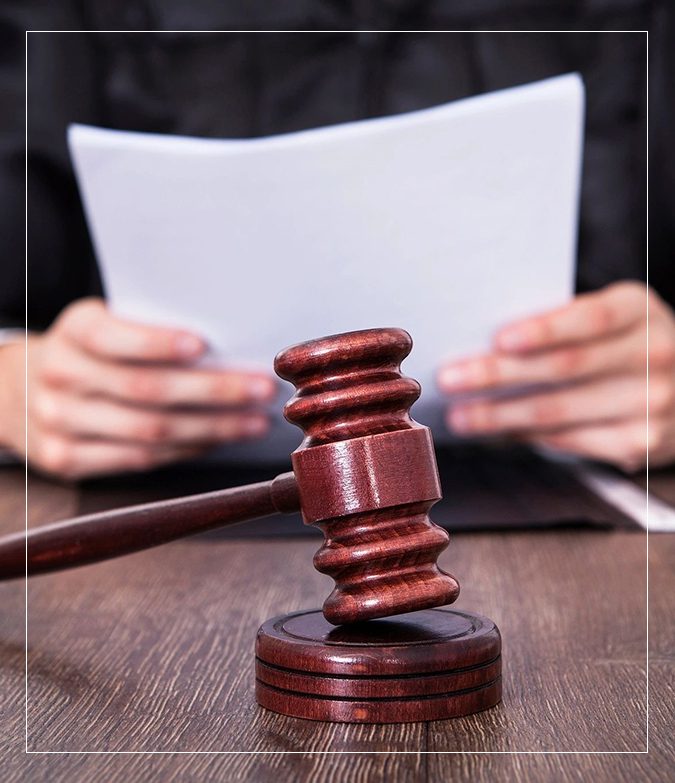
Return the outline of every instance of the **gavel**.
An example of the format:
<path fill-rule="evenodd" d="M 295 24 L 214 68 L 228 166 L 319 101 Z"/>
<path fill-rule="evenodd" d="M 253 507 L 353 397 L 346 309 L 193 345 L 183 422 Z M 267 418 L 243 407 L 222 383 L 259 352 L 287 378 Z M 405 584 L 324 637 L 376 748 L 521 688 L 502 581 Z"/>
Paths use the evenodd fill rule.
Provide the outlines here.
<path fill-rule="evenodd" d="M 390 722 L 434 720 L 465 715 L 492 707 L 501 700 L 501 638 L 495 623 L 481 615 L 438 607 L 454 602 L 460 592 L 457 580 L 437 566 L 437 557 L 448 546 L 448 534 L 429 520 L 429 509 L 442 496 L 430 430 L 410 418 L 409 409 L 421 393 L 418 382 L 402 375 L 399 367 L 412 348 L 411 336 L 405 330 L 390 328 L 357 331 L 302 343 L 282 351 L 274 360 L 277 375 L 293 383 L 297 391 L 284 408 L 286 419 L 302 428 L 305 438 L 291 456 L 293 470 L 267 482 L 90 515 L 50 525 L 0 540 L 0 578 L 39 574 L 128 554 L 207 530 L 281 512 L 301 511 L 304 522 L 321 528 L 325 541 L 314 557 L 314 567 L 334 578 L 335 588 L 319 610 L 299 611 L 269 619 L 259 628 L 256 640 L 255 693 L 260 706 L 287 715 L 316 720 L 355 722 Z"/>
<path fill-rule="evenodd" d="M 314 567 L 334 578 L 335 588 L 323 605 L 324 616 L 331 624 L 340 625 L 453 603 L 460 590 L 456 580 L 437 566 L 438 554 L 448 546 L 448 532 L 431 522 L 427 512 L 442 496 L 430 430 L 412 420 L 408 411 L 420 394 L 420 384 L 400 373 L 400 364 L 413 347 L 410 335 L 400 328 L 360 330 L 310 341 L 288 348 L 277 355 L 274 367 L 279 376 L 293 383 L 297 391 L 283 410 L 287 419 L 302 428 L 305 438 L 291 457 L 293 470 L 267 482 L 94 514 L 38 528 L 0 540 L 0 579 L 24 576 L 33 575 L 86 564 L 153 547 L 189 535 L 277 513 L 301 511 L 304 523 L 317 526 L 324 532 L 325 542 L 314 558 Z"/>

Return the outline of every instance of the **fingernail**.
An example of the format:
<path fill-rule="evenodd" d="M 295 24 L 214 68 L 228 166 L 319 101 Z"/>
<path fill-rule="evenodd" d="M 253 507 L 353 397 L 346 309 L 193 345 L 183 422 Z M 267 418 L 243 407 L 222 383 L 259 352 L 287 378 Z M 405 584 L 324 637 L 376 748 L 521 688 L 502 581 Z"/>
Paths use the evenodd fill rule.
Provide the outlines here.
<path fill-rule="evenodd" d="M 244 420 L 242 427 L 244 434 L 250 436 L 259 436 L 266 433 L 269 425 L 267 419 L 263 417 L 255 417 Z"/>
<path fill-rule="evenodd" d="M 449 365 L 442 369 L 439 375 L 438 381 L 441 388 L 448 390 L 452 390 L 460 388 L 466 385 L 469 379 L 469 374 L 465 365 Z"/>
<path fill-rule="evenodd" d="M 175 342 L 175 346 L 178 353 L 186 358 L 195 357 L 201 354 L 204 350 L 204 343 L 198 336 L 185 333 L 178 336 Z"/>
<path fill-rule="evenodd" d="M 273 399 L 276 394 L 276 384 L 272 379 L 264 377 L 254 377 L 249 381 L 248 390 L 252 398 L 263 401 L 268 401 Z"/>
<path fill-rule="evenodd" d="M 526 328 L 518 327 L 519 328 L 507 329 L 499 333 L 496 337 L 497 346 L 505 350 L 520 350 L 528 347 L 532 342 L 532 335 Z"/>
<path fill-rule="evenodd" d="M 472 429 L 470 416 L 468 410 L 464 408 L 454 408 L 450 414 L 450 424 L 453 430 L 460 432 L 467 432 Z"/>

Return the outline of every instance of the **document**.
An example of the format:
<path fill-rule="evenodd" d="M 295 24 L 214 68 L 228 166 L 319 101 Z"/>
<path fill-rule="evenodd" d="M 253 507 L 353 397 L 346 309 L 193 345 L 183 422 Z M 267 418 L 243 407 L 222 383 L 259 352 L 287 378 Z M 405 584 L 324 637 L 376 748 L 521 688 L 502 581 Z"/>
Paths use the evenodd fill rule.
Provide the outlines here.
<path fill-rule="evenodd" d="M 140 321 L 187 327 L 206 337 L 211 347 L 209 361 L 271 370 L 274 354 L 288 345 L 329 334 L 382 326 L 405 327 L 413 337 L 414 349 L 402 368 L 423 385 L 423 395 L 413 409 L 414 418 L 433 427 L 438 440 L 444 437 L 442 418 L 445 403 L 435 386 L 435 372 L 442 362 L 489 349 L 493 333 L 507 322 L 563 304 L 573 292 L 585 92 L 579 75 L 571 74 L 400 115 L 256 139 L 209 139 L 129 132 L 76 125 L 69 127 L 69 144 L 109 304 L 119 315 Z M 274 433 L 267 443 L 232 448 L 234 458 L 285 456 L 299 440 L 299 431 L 282 421 L 281 408 L 293 389 L 285 384 L 274 412 Z"/>

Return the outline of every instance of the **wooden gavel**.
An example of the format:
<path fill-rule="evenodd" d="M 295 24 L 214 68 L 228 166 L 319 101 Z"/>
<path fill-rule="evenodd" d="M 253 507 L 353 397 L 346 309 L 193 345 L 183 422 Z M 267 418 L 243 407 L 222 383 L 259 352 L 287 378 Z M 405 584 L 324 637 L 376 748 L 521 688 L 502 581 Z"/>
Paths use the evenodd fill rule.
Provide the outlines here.
<path fill-rule="evenodd" d="M 437 567 L 437 556 L 448 545 L 448 534 L 429 520 L 428 511 L 442 497 L 431 432 L 410 418 L 409 409 L 420 393 L 419 383 L 401 375 L 400 364 L 413 347 L 408 332 L 391 328 L 352 332 L 303 343 L 284 350 L 275 359 L 276 374 L 294 384 L 297 392 L 285 407 L 285 418 L 302 428 L 306 438 L 292 455 L 292 472 L 282 474 L 270 481 L 168 501 L 163 501 L 94 514 L 60 522 L 0 540 L 0 579 L 33 575 L 109 559 L 215 528 L 277 513 L 301 511 L 305 523 L 320 527 L 326 541 L 314 557 L 314 567 L 335 579 L 335 588 L 322 607 L 325 618 L 336 625 L 409 612 L 452 603 L 460 592 L 457 580 Z"/>

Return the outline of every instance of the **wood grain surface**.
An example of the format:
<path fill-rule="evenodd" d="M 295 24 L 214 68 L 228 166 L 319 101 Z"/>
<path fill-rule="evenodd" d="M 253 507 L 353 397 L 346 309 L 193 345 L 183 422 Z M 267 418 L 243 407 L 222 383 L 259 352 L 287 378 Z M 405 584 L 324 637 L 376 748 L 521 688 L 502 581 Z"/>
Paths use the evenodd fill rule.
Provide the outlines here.
<path fill-rule="evenodd" d="M 650 753 L 605 754 L 646 749 L 645 725 L 647 540 L 643 532 L 560 530 L 555 531 L 456 535 L 439 559 L 464 585 L 455 607 L 485 614 L 497 623 L 503 634 L 504 702 L 488 712 L 450 721 L 381 725 L 324 724 L 288 718 L 259 709 L 253 699 L 254 639 L 259 624 L 273 615 L 319 606 L 331 582 L 310 565 L 318 541 L 301 539 L 186 540 L 110 562 L 31 579 L 28 590 L 28 755 L 24 754 L 24 586 L 20 581 L 0 585 L 0 695 L 3 726 L 2 777 L 3 781 L 216 781 L 330 781 L 523 780 L 667 781 L 675 767 L 672 740 L 675 673 L 673 631 L 675 535 L 650 536 Z M 86 501 L 79 491 L 32 478 L 29 493 L 29 524 L 43 524 L 78 512 Z M 0 524 L 3 534 L 21 528 L 24 502 L 23 470 L 4 469 L 0 474 Z M 584 751 L 581 755 L 498 755 L 503 751 Z M 95 751 L 87 754 L 47 755 L 45 751 Z M 164 756 L 128 752 L 165 751 Z M 238 754 L 213 755 L 207 752 L 242 751 Z"/>

